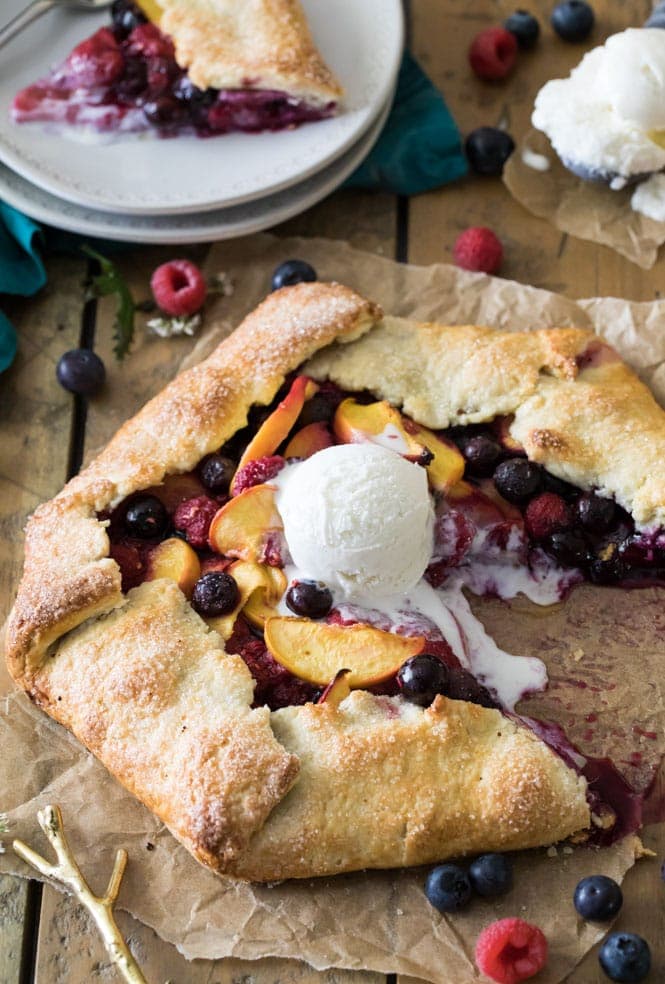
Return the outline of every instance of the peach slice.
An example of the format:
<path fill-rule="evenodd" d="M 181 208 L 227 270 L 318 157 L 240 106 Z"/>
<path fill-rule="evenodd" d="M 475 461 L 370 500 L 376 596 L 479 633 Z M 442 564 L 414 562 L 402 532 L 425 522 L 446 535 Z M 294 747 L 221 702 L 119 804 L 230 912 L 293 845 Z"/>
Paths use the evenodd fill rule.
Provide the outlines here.
<path fill-rule="evenodd" d="M 161 19 L 163 12 L 161 5 L 155 0 L 137 0 L 139 6 L 147 18 L 154 24 L 158 25 Z"/>
<path fill-rule="evenodd" d="M 216 514 L 210 527 L 209 542 L 212 548 L 220 554 L 248 561 L 257 562 L 261 561 L 264 548 L 271 536 L 283 528 L 275 506 L 273 488 L 265 483 L 248 488 L 230 500 Z"/>
<path fill-rule="evenodd" d="M 227 573 L 235 579 L 239 594 L 238 602 L 234 610 L 226 615 L 206 619 L 207 624 L 221 635 L 225 641 L 230 637 L 239 614 L 257 594 L 271 603 L 267 610 L 270 615 L 275 615 L 275 610 L 272 606 L 279 600 L 287 585 L 286 577 L 281 570 L 250 561 L 236 560 L 227 569 Z M 258 627 L 264 626 L 262 621 Z"/>
<path fill-rule="evenodd" d="M 399 411 L 385 400 L 365 405 L 357 403 L 353 398 L 347 398 L 340 403 L 336 411 L 333 424 L 334 430 L 339 440 L 345 443 L 362 443 L 367 442 L 376 443 L 416 460 L 422 457 L 425 450 L 424 445 L 411 436 L 404 428 L 404 419 Z"/>
<path fill-rule="evenodd" d="M 284 458 L 308 458 L 318 451 L 323 450 L 333 445 L 333 440 L 326 424 L 322 422 L 313 422 L 295 433 L 284 450 Z"/>
<path fill-rule="evenodd" d="M 258 577 L 243 607 L 243 614 L 255 627 L 263 629 L 267 619 L 277 615 L 275 606 L 285 592 L 287 585 L 287 578 L 281 569 L 263 564 L 264 565 L 256 565 L 260 570 Z M 234 573 L 231 568 L 230 573 Z"/>
<path fill-rule="evenodd" d="M 273 454 L 286 438 L 293 427 L 302 410 L 305 401 L 317 392 L 318 386 L 314 381 L 305 376 L 298 376 L 293 382 L 287 395 L 266 419 L 246 448 L 239 462 L 236 474 L 251 461 Z M 234 494 L 235 476 L 231 486 L 231 494 Z"/>
<path fill-rule="evenodd" d="M 196 474 L 192 472 L 167 476 L 162 485 L 152 487 L 146 490 L 146 494 L 152 494 L 159 498 L 169 513 L 173 513 L 182 502 L 208 493 Z"/>
<path fill-rule="evenodd" d="M 406 660 L 422 651 L 425 641 L 423 637 L 407 638 L 362 624 L 346 626 L 330 625 L 305 619 L 278 616 L 267 620 L 265 624 L 265 643 L 275 659 L 293 674 L 315 685 L 326 685 L 343 666 L 350 669 L 348 680 L 350 687 L 363 687 L 378 683 L 392 676 Z"/>
<path fill-rule="evenodd" d="M 351 673 L 350 669 L 342 669 L 337 672 L 334 678 L 325 689 L 317 701 L 317 704 L 328 704 L 334 708 L 338 708 L 341 702 L 348 697 L 351 692 L 351 688 L 348 679 Z"/>
<path fill-rule="evenodd" d="M 386 400 L 367 405 L 360 405 L 350 397 L 339 405 L 334 418 L 334 430 L 339 439 L 346 443 L 359 443 L 367 441 L 389 448 L 415 461 L 420 461 L 426 465 L 430 485 L 437 491 L 445 492 L 462 478 L 465 465 L 462 454 L 456 446 L 427 428 L 406 418 Z"/>
<path fill-rule="evenodd" d="M 150 553 L 147 564 L 146 580 L 154 580 L 165 578 L 175 581 L 186 596 L 191 597 L 195 585 L 200 576 L 201 572 L 199 559 L 195 551 L 182 539 L 174 537 L 160 542 Z"/>

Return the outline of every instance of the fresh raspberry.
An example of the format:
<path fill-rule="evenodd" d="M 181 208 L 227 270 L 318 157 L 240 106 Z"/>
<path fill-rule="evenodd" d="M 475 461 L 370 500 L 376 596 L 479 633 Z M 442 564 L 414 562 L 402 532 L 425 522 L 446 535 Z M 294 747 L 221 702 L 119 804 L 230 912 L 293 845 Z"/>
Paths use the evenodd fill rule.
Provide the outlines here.
<path fill-rule="evenodd" d="M 207 289 L 203 275 L 196 265 L 185 259 L 178 259 L 163 264 L 156 269 L 151 278 L 151 287 L 156 303 L 163 312 L 172 316 L 189 316 L 199 311 L 205 301 Z"/>
<path fill-rule="evenodd" d="M 548 951 L 547 939 L 539 928 L 518 918 L 505 918 L 492 923 L 481 932 L 476 943 L 475 957 L 478 968 L 488 977 L 499 984 L 516 984 L 532 977 L 544 967 L 547 961 Z"/>
<path fill-rule="evenodd" d="M 121 573 L 122 592 L 126 592 L 142 582 L 145 571 L 145 567 L 139 550 L 135 545 L 128 543 L 111 542 L 109 553 L 111 557 L 119 566 Z"/>
<path fill-rule="evenodd" d="M 527 506 L 525 516 L 526 529 L 532 538 L 536 540 L 543 540 L 555 533 L 561 532 L 571 527 L 571 516 L 569 508 L 565 501 L 557 494 L 549 492 L 544 492 L 532 499 Z"/>
<path fill-rule="evenodd" d="M 237 495 L 249 488 L 267 481 L 274 477 L 285 466 L 285 460 L 280 454 L 258 458 L 250 461 L 239 470 L 233 480 L 233 495 Z"/>
<path fill-rule="evenodd" d="M 201 549 L 208 545 L 208 536 L 211 523 L 220 506 L 218 502 L 204 495 L 182 501 L 174 513 L 173 523 L 176 530 L 185 534 L 187 541 L 191 546 Z"/>
<path fill-rule="evenodd" d="M 491 274 L 497 271 L 501 264 L 503 257 L 503 249 L 500 241 L 490 229 L 485 227 L 470 227 L 459 235 L 454 245 L 453 253 L 456 264 L 461 268 L 466 270 Z"/>
<path fill-rule="evenodd" d="M 110 85 L 122 75 L 124 68 L 124 58 L 112 31 L 107 28 L 101 28 L 97 32 L 74 48 L 64 64 L 63 80 L 73 87 L 101 87 Z"/>
<path fill-rule="evenodd" d="M 132 31 L 127 40 L 127 53 L 131 55 L 142 55 L 146 58 L 162 58 L 174 60 L 175 50 L 170 37 L 162 33 L 156 25 L 148 22 L 137 25 Z"/>
<path fill-rule="evenodd" d="M 474 39 L 469 49 L 468 55 L 470 64 L 475 74 L 481 79 L 487 81 L 496 81 L 501 80 L 508 76 L 514 67 L 518 50 L 518 44 L 514 35 L 503 27 L 493 27 L 481 31 Z"/>

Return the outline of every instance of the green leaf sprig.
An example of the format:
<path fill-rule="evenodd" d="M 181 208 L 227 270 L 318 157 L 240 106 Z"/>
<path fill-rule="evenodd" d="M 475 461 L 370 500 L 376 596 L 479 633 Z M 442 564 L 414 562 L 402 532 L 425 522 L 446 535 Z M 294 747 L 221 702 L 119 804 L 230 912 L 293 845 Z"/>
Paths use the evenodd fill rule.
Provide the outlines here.
<path fill-rule="evenodd" d="M 113 334 L 114 342 L 113 351 L 118 361 L 122 361 L 129 351 L 134 337 L 136 305 L 126 281 L 114 263 L 87 245 L 80 247 L 84 253 L 98 262 L 101 268 L 101 273 L 92 278 L 88 294 L 89 298 L 97 298 L 116 294 L 117 300 L 117 305 L 113 327 Z"/>

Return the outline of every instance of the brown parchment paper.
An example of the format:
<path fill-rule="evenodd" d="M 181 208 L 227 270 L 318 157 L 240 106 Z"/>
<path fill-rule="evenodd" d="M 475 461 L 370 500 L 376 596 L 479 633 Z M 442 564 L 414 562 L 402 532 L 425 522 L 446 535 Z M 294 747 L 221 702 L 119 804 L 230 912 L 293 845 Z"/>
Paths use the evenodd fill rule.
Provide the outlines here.
<path fill-rule="evenodd" d="M 540 924 L 550 943 L 549 967 L 538 977 L 545 984 L 562 981 L 603 932 L 577 919 L 570 900 L 575 883 L 586 874 L 604 872 L 619 880 L 634 861 L 637 843 L 631 836 L 609 849 L 557 847 L 518 854 L 514 891 L 497 903 L 477 902 L 453 918 L 434 913 L 422 894 L 424 871 L 365 872 L 339 877 L 256 887 L 223 880 L 198 865 L 152 814 L 139 804 L 66 732 L 0 681 L 0 748 L 0 808 L 9 813 L 10 833 L 48 851 L 35 819 L 36 810 L 47 802 L 60 803 L 74 851 L 94 887 L 105 884 L 114 850 L 123 845 L 131 857 L 119 904 L 191 958 L 282 956 L 305 959 L 317 968 L 338 967 L 403 973 L 442 984 L 467 984 L 480 978 L 472 960 L 477 933 L 496 917 L 519 916 Z M 629 593 L 585 586 L 575 590 L 566 604 L 540 610 L 521 598 L 510 604 L 477 598 L 474 608 L 501 644 L 519 654 L 535 653 L 546 661 L 552 682 L 550 690 L 521 709 L 559 721 L 589 756 L 612 752 L 637 788 L 646 787 L 665 748 L 665 664 L 663 591 L 656 589 Z M 380 302 L 391 313 L 452 323 L 484 323 L 513 330 L 559 325 L 591 326 L 606 337 L 665 400 L 665 301 L 645 305 L 607 298 L 576 302 L 544 291 L 442 265 L 423 268 L 402 265 L 325 240 L 278 239 L 263 235 L 213 247 L 207 261 L 208 273 L 227 272 L 236 284 L 233 297 L 215 299 L 203 333 L 186 362 L 197 362 L 266 293 L 273 266 L 290 256 L 306 256 L 323 278 L 344 281 Z M 133 372 L 144 372 L 155 354 L 145 397 L 161 386 L 160 365 L 164 344 L 142 339 L 123 371 L 127 386 L 110 386 L 104 402 L 106 437 L 127 414 Z M 0 871 L 34 876 L 9 849 L 0 858 Z"/>
<path fill-rule="evenodd" d="M 532 213 L 547 219 L 561 231 L 577 237 L 608 246 L 644 269 L 650 269 L 656 261 L 659 247 L 665 242 L 665 222 L 658 222 L 633 210 L 630 204 L 634 186 L 613 192 L 607 185 L 581 180 L 564 167 L 545 134 L 532 128 L 520 141 L 504 168 L 503 181 L 515 199 Z M 536 170 L 525 162 L 523 155 L 526 150 L 545 156 L 550 164 L 548 171 Z"/>

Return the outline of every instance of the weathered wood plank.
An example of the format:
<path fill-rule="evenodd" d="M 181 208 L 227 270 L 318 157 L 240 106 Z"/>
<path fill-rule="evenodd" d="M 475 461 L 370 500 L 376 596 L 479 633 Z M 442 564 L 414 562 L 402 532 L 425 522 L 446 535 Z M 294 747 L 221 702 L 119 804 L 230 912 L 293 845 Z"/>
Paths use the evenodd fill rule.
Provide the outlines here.
<path fill-rule="evenodd" d="M 229 958 L 221 961 L 198 960 L 190 963 L 171 945 L 158 938 L 154 932 L 123 912 L 118 912 L 118 922 L 149 984 L 251 984 L 346 984 L 384 984 L 385 979 L 382 975 L 365 972 L 339 971 L 318 972 L 302 962 L 274 958 L 251 962 Z M 42 911 L 42 924 L 37 955 L 36 984 L 93 984 L 115 980 L 109 961 L 94 924 L 85 910 L 69 897 L 47 886 L 44 892 Z"/>
<path fill-rule="evenodd" d="M 65 482 L 73 400 L 56 382 L 55 365 L 61 353 L 78 345 L 83 292 L 81 287 L 85 264 L 67 259 L 57 259 L 49 263 L 49 285 L 35 300 L 13 299 L 4 306 L 19 332 L 19 348 L 15 363 L 0 379 L 0 621 L 4 621 L 16 588 L 22 565 L 22 531 L 27 517 L 41 501 L 53 495 Z M 2 876 L 0 882 L 0 982 L 13 984 L 19 980 L 28 884 L 23 880 Z M 4 662 L 0 660 L 0 675 L 5 676 Z M 0 811 L 10 805 L 0 802 Z"/>

